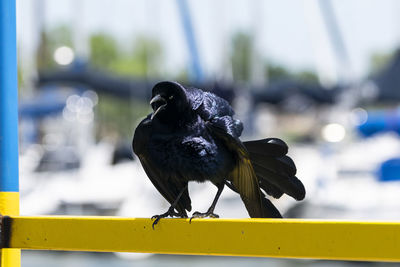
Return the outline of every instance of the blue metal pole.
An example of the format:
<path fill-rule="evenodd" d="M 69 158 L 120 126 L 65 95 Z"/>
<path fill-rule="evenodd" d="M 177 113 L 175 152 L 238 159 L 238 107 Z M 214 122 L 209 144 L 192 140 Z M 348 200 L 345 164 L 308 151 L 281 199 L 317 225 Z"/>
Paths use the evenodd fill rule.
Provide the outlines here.
<path fill-rule="evenodd" d="M 19 196 L 18 173 L 18 103 L 17 78 L 16 14 L 16 0 L 0 0 L 0 213 L 3 215 L 19 215 Z M 0 249 L 0 266 L 9 267 L 16 267 L 20 266 L 20 249 Z"/>
<path fill-rule="evenodd" d="M 202 81 L 204 77 L 203 72 L 201 65 L 199 54 L 195 38 L 194 29 L 192 23 L 189 9 L 186 0 L 177 0 L 179 11 L 181 18 L 183 27 L 185 34 L 186 40 L 189 50 L 191 62 L 191 73 L 193 78 L 197 81 Z"/>
<path fill-rule="evenodd" d="M 16 0 L 0 0 L 0 213 L 4 215 L 19 215 L 19 209 L 18 157 L 18 100 L 17 77 L 17 57 L 16 34 Z M 21 259 L 20 253 L 20 249 L 0 249 L 0 266 L 9 267 L 19 267 Z"/>
<path fill-rule="evenodd" d="M 1 0 L 0 3 L 0 192 L 19 192 L 18 177 L 18 103 L 17 80 L 16 27 L 16 5 L 15 0 Z"/>

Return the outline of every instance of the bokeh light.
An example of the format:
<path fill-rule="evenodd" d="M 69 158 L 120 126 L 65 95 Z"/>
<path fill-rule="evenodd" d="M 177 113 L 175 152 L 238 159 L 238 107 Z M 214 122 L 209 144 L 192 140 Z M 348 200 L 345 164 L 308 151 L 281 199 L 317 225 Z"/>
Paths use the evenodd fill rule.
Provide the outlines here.
<path fill-rule="evenodd" d="M 60 65 L 67 65 L 71 64 L 74 59 L 75 55 L 73 50 L 69 47 L 65 46 L 61 46 L 55 50 L 53 57 L 56 63 Z"/>
<path fill-rule="evenodd" d="M 339 142 L 343 140 L 346 134 L 346 131 L 343 125 L 336 123 L 326 124 L 322 129 L 322 136 L 324 139 L 325 140 L 329 142 Z"/>

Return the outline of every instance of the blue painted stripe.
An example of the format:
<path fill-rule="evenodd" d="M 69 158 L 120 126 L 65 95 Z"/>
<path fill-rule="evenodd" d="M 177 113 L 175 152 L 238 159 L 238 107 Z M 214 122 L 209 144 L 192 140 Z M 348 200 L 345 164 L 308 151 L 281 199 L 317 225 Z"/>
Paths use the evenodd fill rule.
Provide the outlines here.
<path fill-rule="evenodd" d="M 18 177 L 18 104 L 17 81 L 17 67 L 16 44 L 16 5 L 15 0 L 1 0 L 0 3 L 0 191 L 11 192 L 19 192 Z"/>

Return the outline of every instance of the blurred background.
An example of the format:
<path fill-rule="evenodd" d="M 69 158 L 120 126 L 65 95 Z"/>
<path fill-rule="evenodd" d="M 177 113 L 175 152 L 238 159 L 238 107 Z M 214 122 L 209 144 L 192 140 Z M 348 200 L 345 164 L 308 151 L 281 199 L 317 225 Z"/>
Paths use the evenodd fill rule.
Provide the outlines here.
<path fill-rule="evenodd" d="M 400 220 L 400 49 L 400 2 L 395 0 L 304 0 L 300 1 L 240 0 L 229 1 L 159 0 L 17 0 L 20 164 L 21 215 L 65 214 L 72 215 L 110 215 L 132 217 L 147 217 L 164 212 L 169 206 L 154 188 L 130 150 L 133 131 L 142 118 L 151 111 L 149 104 L 152 86 L 160 80 L 174 80 L 210 91 L 228 100 L 245 126 L 243 140 L 267 137 L 280 137 L 290 144 L 289 154 L 296 162 L 299 177 L 308 189 L 306 199 L 300 203 L 285 197 L 274 201 L 285 217 L 306 218 L 376 220 Z M 361 263 L 294 260 L 130 254 L 23 251 L 22 266 L 178 266 L 222 265 L 241 266 L 248 264 L 259 266 L 353 266 Z M 217 206 L 216 213 L 225 218 L 249 217 L 239 197 L 226 188 Z M 190 184 L 190 192 L 194 210 L 206 211 L 216 192 L 216 188 L 209 184 Z M 388 264 L 368 263 L 374 267 Z"/>

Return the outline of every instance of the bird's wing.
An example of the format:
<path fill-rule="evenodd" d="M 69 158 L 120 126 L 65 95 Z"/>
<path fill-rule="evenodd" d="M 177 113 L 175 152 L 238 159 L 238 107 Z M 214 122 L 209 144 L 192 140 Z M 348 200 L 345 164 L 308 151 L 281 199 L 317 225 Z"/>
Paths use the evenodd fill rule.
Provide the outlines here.
<path fill-rule="evenodd" d="M 219 97 L 212 93 L 208 92 L 203 92 L 203 99 L 202 104 L 199 108 L 199 114 L 206 120 L 210 120 L 215 117 L 232 116 L 234 115 L 234 112 L 232 108 L 228 102 L 224 99 Z"/>
<path fill-rule="evenodd" d="M 236 161 L 235 167 L 230 173 L 229 178 L 232 182 L 233 186 L 240 195 L 250 216 L 254 218 L 281 217 L 279 212 L 268 199 L 265 198 L 264 194 L 260 191 L 257 177 L 252 166 L 249 155 L 245 147 L 239 139 L 231 130 L 229 120 L 234 120 L 229 115 L 221 118 L 216 118 L 211 121 L 208 121 L 206 124 L 211 133 L 219 140 L 223 142 L 228 149 L 235 155 Z"/>
<path fill-rule="evenodd" d="M 221 118 L 226 117 L 230 118 L 229 123 L 230 123 L 229 128 L 234 135 L 234 136 L 239 137 L 243 130 L 243 126 L 240 120 L 234 119 L 231 117 L 234 115 L 234 111 L 228 102 L 224 99 L 214 94 L 209 92 L 205 92 L 201 90 L 196 88 L 191 87 L 186 89 L 186 94 L 191 104 L 192 109 L 205 121 L 210 121 L 217 118 Z"/>
<path fill-rule="evenodd" d="M 296 167 L 292 159 L 286 155 L 288 151 L 288 147 L 285 142 L 277 138 L 266 138 L 266 139 L 243 142 L 248 152 L 256 174 L 259 179 L 260 187 L 268 194 L 278 199 L 284 192 L 297 200 L 301 200 L 304 199 L 306 192 L 303 184 L 296 176 Z"/>
<path fill-rule="evenodd" d="M 185 179 L 179 179 L 167 173 L 162 173 L 158 167 L 150 159 L 147 148 L 147 145 L 151 130 L 151 121 L 148 117 L 142 121 L 136 129 L 132 143 L 133 151 L 137 154 L 146 173 L 150 180 L 156 188 L 167 201 L 172 204 L 175 201 L 181 190 L 187 186 L 187 182 L 183 182 Z M 176 208 L 178 212 L 184 213 L 186 208 L 189 212 L 191 209 L 191 201 L 189 195 L 187 187 L 180 199 Z"/>
<path fill-rule="evenodd" d="M 234 111 L 228 102 L 224 99 L 219 97 L 212 93 L 208 92 L 203 92 L 202 90 L 194 88 L 188 88 L 187 93 L 189 99 L 194 99 L 196 100 L 191 102 L 197 104 L 195 105 L 192 104 L 192 109 L 205 121 L 211 121 L 216 119 L 220 119 L 225 120 L 225 123 L 229 123 L 228 128 L 232 134 L 236 137 L 240 136 L 243 130 L 243 126 L 240 120 L 234 119 L 231 117 L 234 115 Z"/>
<path fill-rule="evenodd" d="M 188 87 L 190 88 L 185 88 L 186 90 L 186 94 L 190 102 L 191 107 L 193 110 L 197 110 L 202 104 L 204 100 L 204 93 L 202 90 L 192 87 Z"/>
<path fill-rule="evenodd" d="M 204 107 L 210 111 L 210 113 L 213 117 L 218 116 L 218 117 L 227 116 L 232 116 L 234 115 L 234 111 L 228 102 L 224 99 L 212 93 L 208 92 L 204 92 L 204 98 L 203 103 Z"/>
<path fill-rule="evenodd" d="M 146 173 L 150 180 L 163 197 L 171 204 L 175 201 L 181 191 L 186 187 L 176 207 L 177 212 L 185 213 L 185 210 L 191 211 L 191 200 L 189 196 L 187 185 L 188 183 L 181 179 L 175 177 L 167 176 L 169 174 L 164 174 L 160 172 L 158 168 L 142 154 L 139 158 Z"/>

